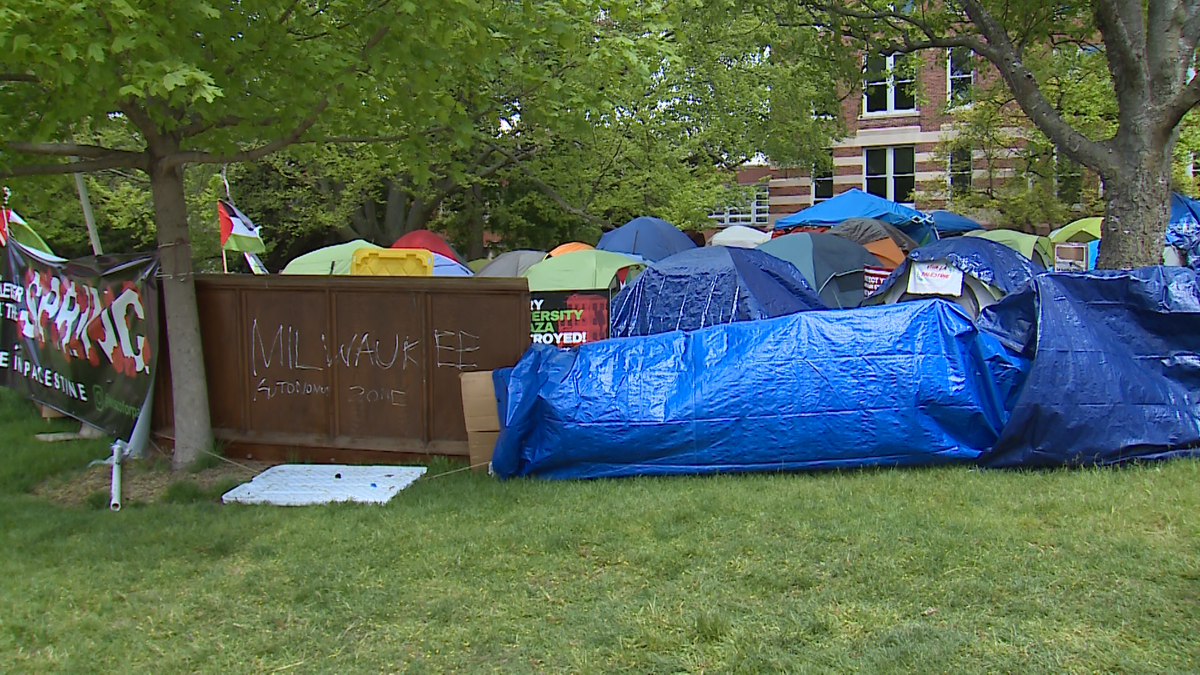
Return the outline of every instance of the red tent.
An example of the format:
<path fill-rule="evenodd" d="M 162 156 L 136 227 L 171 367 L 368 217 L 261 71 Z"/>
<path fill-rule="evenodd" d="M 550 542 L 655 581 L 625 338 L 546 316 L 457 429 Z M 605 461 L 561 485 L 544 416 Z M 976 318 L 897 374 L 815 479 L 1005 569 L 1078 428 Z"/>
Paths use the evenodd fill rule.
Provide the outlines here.
<path fill-rule="evenodd" d="M 425 229 L 419 229 L 408 233 L 402 236 L 391 245 L 391 249 L 422 249 L 437 253 L 462 263 L 464 261 L 444 239 L 435 233 Z"/>

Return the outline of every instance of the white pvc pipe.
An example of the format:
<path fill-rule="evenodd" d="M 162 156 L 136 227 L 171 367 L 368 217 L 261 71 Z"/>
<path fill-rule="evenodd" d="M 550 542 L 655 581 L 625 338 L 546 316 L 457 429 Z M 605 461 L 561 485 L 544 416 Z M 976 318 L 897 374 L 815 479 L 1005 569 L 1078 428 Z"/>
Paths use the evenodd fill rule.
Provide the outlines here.
<path fill-rule="evenodd" d="M 110 499 L 110 509 L 118 512 L 121 508 L 121 463 L 124 443 L 117 441 L 112 446 L 113 452 L 112 477 Z"/>

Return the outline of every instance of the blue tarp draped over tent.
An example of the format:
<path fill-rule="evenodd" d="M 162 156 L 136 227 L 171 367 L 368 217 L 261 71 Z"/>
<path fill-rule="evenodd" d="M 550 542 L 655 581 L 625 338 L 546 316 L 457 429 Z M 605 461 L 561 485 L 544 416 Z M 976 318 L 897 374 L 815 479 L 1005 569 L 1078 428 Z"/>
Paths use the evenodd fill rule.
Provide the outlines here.
<path fill-rule="evenodd" d="M 933 229 L 937 231 L 939 235 L 954 235 L 985 228 L 971 218 L 945 210 L 935 210 L 930 213 L 933 223 Z"/>
<path fill-rule="evenodd" d="M 1166 236 L 1166 243 L 1182 250 L 1188 254 L 1190 267 L 1196 267 L 1200 261 L 1200 200 L 1193 199 L 1179 193 L 1172 193 L 1170 220 Z"/>
<path fill-rule="evenodd" d="M 994 338 L 978 332 L 964 314 L 946 301 L 932 300 L 874 308 L 797 314 L 770 320 L 730 324 L 688 333 L 678 332 L 586 344 L 570 352 L 535 344 L 515 367 L 494 373 L 503 429 L 491 463 L 499 477 L 531 475 L 565 478 L 892 465 L 923 465 L 973 461 L 994 444 L 1008 417 L 1008 404 L 1023 376 L 1023 365 Z"/>
<path fill-rule="evenodd" d="M 1029 376 L 1017 400 L 1009 422 L 994 449 L 984 455 L 982 462 L 995 467 L 1106 464 L 1137 458 L 1158 458 L 1195 453 L 1200 447 L 1200 282 L 1195 271 L 1185 268 L 1153 267 L 1140 270 L 1038 275 L 1026 290 L 984 310 L 979 320 L 981 330 L 989 331 L 1014 350 L 1032 358 Z"/>
<path fill-rule="evenodd" d="M 649 261 L 654 262 L 686 250 L 696 248 L 696 244 L 685 234 L 667 221 L 653 217 L 643 216 L 634 219 L 622 226 L 602 235 L 596 247 L 600 250 L 638 255 Z"/>
<path fill-rule="evenodd" d="M 815 309 L 824 309 L 825 305 L 794 265 L 760 250 L 717 246 L 693 249 L 672 256 L 649 267 L 619 293 L 611 302 L 610 337 L 640 336 L 677 330 L 693 330 L 714 325 L 774 317 Z"/>
<path fill-rule="evenodd" d="M 853 187 L 848 191 L 798 212 L 776 220 L 775 229 L 784 229 L 800 226 L 816 226 L 831 227 L 847 219 L 857 217 L 877 219 L 904 229 L 908 226 L 924 226 L 931 225 L 933 221 L 928 215 L 915 209 L 865 192 Z"/>
<path fill-rule="evenodd" d="M 911 252 L 902 265 L 895 270 L 871 297 L 882 297 L 890 287 L 902 279 L 907 279 L 906 275 L 911 262 L 932 262 L 947 261 L 956 268 L 986 284 L 996 287 L 1007 294 L 1023 289 L 1042 270 L 1018 252 L 1000 243 L 976 237 L 953 237 L 928 244 Z"/>

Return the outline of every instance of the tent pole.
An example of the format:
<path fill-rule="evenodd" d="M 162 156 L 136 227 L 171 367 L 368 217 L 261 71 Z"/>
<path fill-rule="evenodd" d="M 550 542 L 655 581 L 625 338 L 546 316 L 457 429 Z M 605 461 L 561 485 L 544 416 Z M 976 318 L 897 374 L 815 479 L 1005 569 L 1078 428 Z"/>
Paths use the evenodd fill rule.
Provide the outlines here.
<path fill-rule="evenodd" d="M 227 254 L 224 248 L 222 248 L 222 252 L 223 272 L 224 274 L 228 274 Z"/>

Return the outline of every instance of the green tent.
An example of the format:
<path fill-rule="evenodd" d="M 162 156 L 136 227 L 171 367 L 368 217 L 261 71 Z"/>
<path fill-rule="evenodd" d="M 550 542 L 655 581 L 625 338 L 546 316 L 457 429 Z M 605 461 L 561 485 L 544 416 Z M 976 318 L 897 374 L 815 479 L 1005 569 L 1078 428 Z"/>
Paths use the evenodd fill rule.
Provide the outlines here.
<path fill-rule="evenodd" d="M 379 249 L 383 248 L 361 239 L 315 250 L 295 258 L 286 265 L 281 273 L 292 275 L 347 275 L 351 273 L 352 260 L 354 252 L 361 248 Z"/>
<path fill-rule="evenodd" d="M 639 272 L 645 265 L 619 253 L 591 249 L 575 251 L 558 255 L 531 266 L 521 275 L 528 279 L 530 290 L 536 292 L 568 290 L 586 290 L 607 289 L 618 270 L 635 265 Z"/>
<path fill-rule="evenodd" d="M 1017 251 L 1034 262 L 1041 264 L 1044 269 L 1053 269 L 1054 254 L 1053 256 L 1054 245 L 1049 238 L 1007 229 L 997 229 L 995 230 L 978 230 L 965 233 L 964 236 L 975 236 L 991 240 L 1009 247 Z"/>
<path fill-rule="evenodd" d="M 1077 220 L 1051 232 L 1049 238 L 1054 244 L 1067 242 L 1086 243 L 1101 239 L 1102 235 L 1101 227 L 1103 222 L 1103 217 L 1091 217 Z"/>
<path fill-rule="evenodd" d="M 478 273 L 482 269 L 488 265 L 491 261 L 487 259 L 478 259 L 467 262 L 467 267 L 473 272 Z"/>

